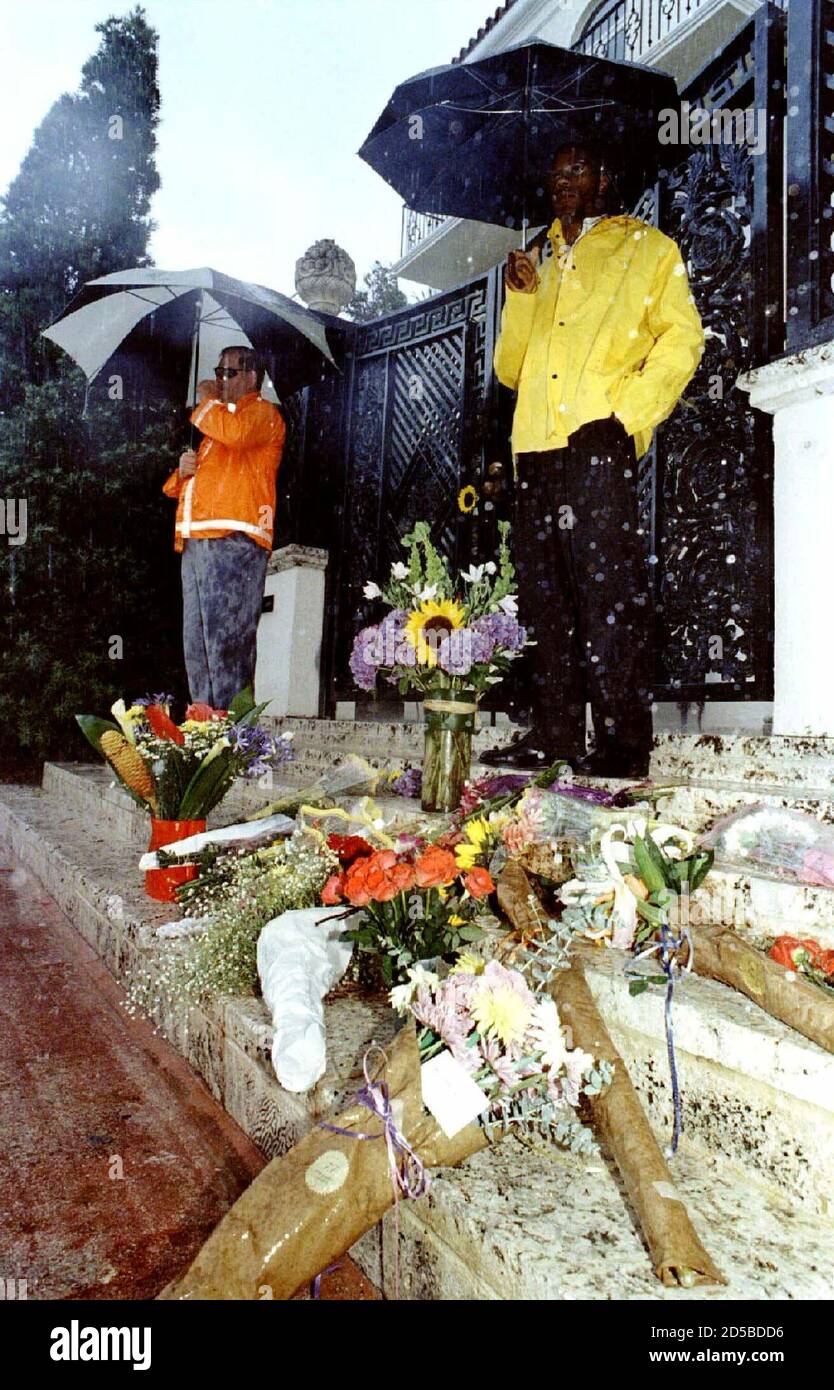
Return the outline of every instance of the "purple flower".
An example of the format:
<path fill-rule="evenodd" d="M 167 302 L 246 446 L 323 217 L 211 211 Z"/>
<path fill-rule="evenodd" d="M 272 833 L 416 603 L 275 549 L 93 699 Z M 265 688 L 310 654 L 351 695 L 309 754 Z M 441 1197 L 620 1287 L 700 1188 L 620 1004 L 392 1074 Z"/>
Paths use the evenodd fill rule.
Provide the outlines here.
<path fill-rule="evenodd" d="M 497 648 L 513 651 L 521 651 L 526 640 L 526 630 L 519 625 L 515 617 L 500 611 L 484 615 L 476 620 L 472 625 L 486 640 L 490 644 L 491 652 Z"/>
<path fill-rule="evenodd" d="M 416 798 L 421 795 L 422 787 L 422 770 L 415 768 L 409 768 L 402 772 L 391 784 L 391 789 L 394 795 L 411 798 Z"/>
<path fill-rule="evenodd" d="M 361 689 L 374 690 L 376 683 L 378 664 L 375 660 L 377 639 L 379 631 L 379 626 L 370 626 L 360 631 L 355 638 L 349 664 L 354 680 Z"/>
<path fill-rule="evenodd" d="M 288 741 L 284 739 L 275 740 L 265 729 L 258 725 L 234 726 L 229 729 L 228 736 L 232 753 L 244 766 L 244 776 L 254 778 L 272 770 L 291 759 L 293 755 Z"/>
<path fill-rule="evenodd" d="M 174 701 L 174 695 L 163 692 L 161 693 L 147 695 L 135 699 L 132 703 L 139 706 L 160 705 L 169 710 Z"/>

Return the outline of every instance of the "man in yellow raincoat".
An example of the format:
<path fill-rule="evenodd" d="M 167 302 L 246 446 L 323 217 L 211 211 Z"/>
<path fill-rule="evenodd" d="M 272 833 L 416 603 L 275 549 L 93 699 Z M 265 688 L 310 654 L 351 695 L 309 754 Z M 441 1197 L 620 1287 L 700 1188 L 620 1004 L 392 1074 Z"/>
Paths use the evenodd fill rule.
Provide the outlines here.
<path fill-rule="evenodd" d="M 494 365 L 500 382 L 518 392 L 511 438 L 516 464 L 516 519 L 514 543 L 519 583 L 520 618 L 536 640 L 530 732 L 517 744 L 482 755 L 485 762 L 523 768 L 540 767 L 560 755 L 590 774 L 629 777 L 646 776 L 652 739 L 653 616 L 650 597 L 646 540 L 638 521 L 636 461 L 649 449 L 654 427 L 670 415 L 701 360 L 704 336 L 679 249 L 664 233 L 633 217 L 600 213 L 613 189 L 599 154 L 589 147 L 569 146 L 556 152 L 548 186 L 556 217 L 539 248 L 511 254 L 505 274 L 507 293 Z M 585 754 L 586 701 L 593 713 L 596 748 L 590 759 Z"/>

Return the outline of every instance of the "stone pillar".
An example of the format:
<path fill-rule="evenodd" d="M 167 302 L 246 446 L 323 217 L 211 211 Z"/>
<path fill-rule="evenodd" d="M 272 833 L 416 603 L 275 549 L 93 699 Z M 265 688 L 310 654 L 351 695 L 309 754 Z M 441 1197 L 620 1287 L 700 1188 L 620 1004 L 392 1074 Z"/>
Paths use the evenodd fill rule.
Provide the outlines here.
<path fill-rule="evenodd" d="M 289 545 L 274 551 L 270 558 L 265 585 L 265 599 L 272 604 L 261 616 L 258 629 L 255 698 L 258 702 L 269 700 L 266 716 L 291 715 L 317 717 L 319 713 L 320 663 L 324 615 L 325 573 L 328 551 L 296 545 Z"/>
<path fill-rule="evenodd" d="M 834 736 L 834 645 L 829 605 L 834 589 L 834 343 L 829 341 L 740 375 L 737 385 L 749 392 L 751 405 L 774 416 L 774 567 L 775 571 L 774 734 Z"/>

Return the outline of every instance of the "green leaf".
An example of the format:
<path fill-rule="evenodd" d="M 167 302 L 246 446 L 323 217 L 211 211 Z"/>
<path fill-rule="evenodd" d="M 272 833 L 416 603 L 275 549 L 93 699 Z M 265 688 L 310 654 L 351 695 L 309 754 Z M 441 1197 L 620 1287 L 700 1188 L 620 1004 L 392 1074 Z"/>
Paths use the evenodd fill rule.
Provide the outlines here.
<path fill-rule="evenodd" d="M 668 881 L 665 858 L 649 835 L 645 838 L 636 835 L 634 842 L 634 853 L 639 875 L 651 894 L 668 886 Z"/>
<path fill-rule="evenodd" d="M 630 996 L 635 997 L 647 991 L 649 987 L 649 983 L 647 979 L 630 979 L 628 988 Z"/>
<path fill-rule="evenodd" d="M 246 713 L 236 720 L 237 727 L 245 727 L 255 724 L 263 711 L 270 701 L 266 701 L 251 707 Z"/>
<path fill-rule="evenodd" d="M 659 927 L 666 924 L 667 920 L 667 913 L 661 908 L 648 901 L 636 899 L 637 912 L 641 916 L 654 927 Z"/>
<path fill-rule="evenodd" d="M 482 929 L 473 924 L 459 928 L 459 935 L 462 940 L 466 942 L 475 942 L 483 939 L 484 933 Z"/>
<path fill-rule="evenodd" d="M 225 748 L 215 755 L 207 754 L 191 779 L 184 793 L 179 809 L 178 819 L 203 819 L 218 804 L 234 777 L 234 768 L 231 748 Z"/>
<path fill-rule="evenodd" d="M 255 704 L 253 691 L 251 686 L 247 686 L 234 697 L 229 707 L 229 713 L 237 723 L 244 716 L 250 712 Z"/>

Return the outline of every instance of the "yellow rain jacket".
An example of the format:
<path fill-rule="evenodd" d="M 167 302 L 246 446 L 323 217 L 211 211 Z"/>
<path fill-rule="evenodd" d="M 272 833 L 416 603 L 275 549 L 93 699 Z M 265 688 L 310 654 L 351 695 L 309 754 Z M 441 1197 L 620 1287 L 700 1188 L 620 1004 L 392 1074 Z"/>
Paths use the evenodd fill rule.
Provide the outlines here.
<path fill-rule="evenodd" d="M 661 231 L 628 215 L 600 219 L 574 243 L 563 270 L 559 264 L 559 249 L 566 246 L 558 217 L 547 233 L 555 253 L 539 266 L 537 290 L 527 294 L 508 289 L 494 362 L 499 381 L 518 392 L 512 435 L 513 452 L 537 452 L 565 447 L 569 436 L 584 424 L 616 414 L 633 440 L 638 459 L 650 446 L 654 427 L 670 414 L 699 365 L 705 339 L 678 246 Z"/>
<path fill-rule="evenodd" d="M 234 406 L 209 399 L 198 405 L 191 415 L 191 423 L 205 435 L 197 453 L 197 472 L 191 477 L 183 480 L 176 469 L 163 485 L 164 494 L 178 499 L 175 532 L 175 551 L 183 551 L 185 539 L 219 538 L 238 530 L 250 536 L 259 546 L 271 551 L 276 497 L 276 479 L 285 437 L 285 425 L 280 411 L 254 391 L 243 396 Z"/>

